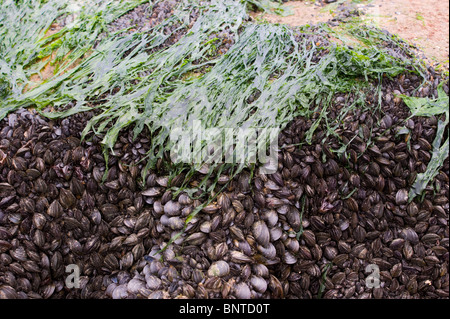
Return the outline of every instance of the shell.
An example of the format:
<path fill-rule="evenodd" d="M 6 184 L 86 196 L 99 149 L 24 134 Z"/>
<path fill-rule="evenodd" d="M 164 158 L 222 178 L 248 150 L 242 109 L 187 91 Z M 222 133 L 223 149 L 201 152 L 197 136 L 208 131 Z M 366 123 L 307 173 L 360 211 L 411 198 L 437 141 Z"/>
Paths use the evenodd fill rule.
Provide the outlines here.
<path fill-rule="evenodd" d="M 251 292 L 249 286 L 245 283 L 240 283 L 236 285 L 234 289 L 234 293 L 237 299 L 250 299 L 251 297 Z"/>
<path fill-rule="evenodd" d="M 252 231 L 255 238 L 258 243 L 263 246 L 267 246 L 269 243 L 270 239 L 270 235 L 269 230 L 267 226 L 264 221 L 260 220 L 255 223 L 252 228 Z"/>
<path fill-rule="evenodd" d="M 112 299 L 125 299 L 129 296 L 128 295 L 127 285 L 123 284 L 115 287 L 114 288 L 112 292 Z"/>
<path fill-rule="evenodd" d="M 63 213 L 63 208 L 61 204 L 60 204 L 58 200 L 54 200 L 50 205 L 48 209 L 47 210 L 47 214 L 52 217 L 57 218 L 61 217 Z"/>
<path fill-rule="evenodd" d="M 409 198 L 408 191 L 405 189 L 401 189 L 397 191 L 395 199 L 398 206 L 399 205 L 403 205 L 407 203 Z"/>
<path fill-rule="evenodd" d="M 181 212 L 181 207 L 180 203 L 169 200 L 164 206 L 164 213 L 168 215 L 169 216 L 176 216 L 180 214 Z"/>
<path fill-rule="evenodd" d="M 221 261 L 214 262 L 210 267 L 207 272 L 208 276 L 212 277 L 215 276 L 222 277 L 228 275 L 230 271 L 230 267 L 227 262 L 220 260 Z"/>
<path fill-rule="evenodd" d="M 411 228 L 405 228 L 400 232 L 400 236 L 405 240 L 409 241 L 412 244 L 416 244 L 419 242 L 419 238 L 416 232 Z"/>
<path fill-rule="evenodd" d="M 250 283 L 254 290 L 260 293 L 265 293 L 268 287 L 267 281 L 261 277 L 256 276 L 252 276 L 250 279 Z"/>

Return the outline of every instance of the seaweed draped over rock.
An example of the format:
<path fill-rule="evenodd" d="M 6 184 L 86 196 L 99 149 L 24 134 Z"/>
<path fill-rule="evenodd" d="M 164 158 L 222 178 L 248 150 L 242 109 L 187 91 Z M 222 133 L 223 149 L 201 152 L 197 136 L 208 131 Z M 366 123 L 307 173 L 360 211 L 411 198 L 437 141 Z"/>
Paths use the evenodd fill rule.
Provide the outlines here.
<path fill-rule="evenodd" d="M 448 297 L 448 157 L 444 150 L 448 145 L 448 84 L 432 69 L 426 70 L 401 40 L 377 29 L 347 24 L 339 32 L 324 25 L 292 29 L 285 26 L 248 22 L 244 1 L 148 1 L 92 1 L 103 6 L 88 6 L 77 13 L 57 1 L 1 1 L 0 21 L 7 21 L 6 11 L 24 17 L 11 33 L 0 24 L 1 43 L 0 124 L 0 298 L 387 298 Z M 242 162 L 223 165 L 175 165 L 166 159 L 172 146 L 169 134 L 181 126 L 186 134 L 192 133 L 197 119 L 207 128 L 246 127 L 278 127 L 277 171 L 267 175 Z M 49 63 L 44 57 L 51 54 L 55 75 L 27 87 L 29 77 Z M 65 287 L 65 265 L 80 266 L 80 290 Z M 373 289 L 365 284 L 365 265 L 379 266 L 383 285 Z M 34 24 L 39 26 L 29 39 L 13 37 Z M 333 44 L 343 34 L 353 37 L 359 45 Z M 32 14 L 49 8 L 62 10 L 42 13 L 47 22 Z M 408 191 L 423 194 L 408 203 Z M 49 26 L 57 32 L 46 36 Z"/>
<path fill-rule="evenodd" d="M 43 33 L 36 32 L 29 42 L 22 40 L 18 45 L 26 44 L 28 61 L 3 61 L 2 74 L 8 74 L 8 64 L 25 68 L 36 58 L 45 56 L 57 49 L 56 62 L 65 57 L 69 62 L 55 72 L 55 76 L 23 94 L 20 89 L 26 85 L 27 72 L 1 85 L 8 90 L 8 82 L 13 93 L 4 97 L 0 110 L 0 118 L 18 107 L 36 107 L 48 118 L 64 117 L 96 108 L 99 113 L 89 121 L 84 131 L 84 137 L 91 133 L 102 134 L 106 157 L 111 151 L 121 130 L 133 124 L 136 137 L 146 125 L 152 134 L 152 148 L 148 155 L 148 164 L 141 174 L 144 181 L 149 170 L 174 147 L 169 134 L 182 126 L 189 137 L 194 134 L 194 121 L 201 121 L 203 128 L 283 128 L 298 115 L 310 116 L 319 111 L 320 116 L 307 134 L 306 142 L 310 142 L 315 130 L 321 121 L 329 123 L 328 135 L 333 135 L 333 122 L 327 119 L 330 100 L 335 94 L 356 91 L 363 93 L 382 82 L 383 77 L 393 77 L 403 72 L 423 73 L 422 67 L 406 54 L 399 57 L 389 46 L 398 46 L 394 39 L 376 29 L 362 28 L 353 34 L 367 45 L 355 48 L 328 42 L 327 34 L 336 34 L 326 27 L 294 30 L 278 25 L 247 23 L 246 2 L 229 0 L 208 2 L 194 1 L 180 1 L 173 10 L 173 14 L 152 28 L 132 33 L 113 32 L 92 46 L 107 24 L 143 2 L 102 2 L 102 7 L 82 10 L 73 22 L 54 34 L 35 42 Z M 226 40 L 216 36 L 224 32 L 231 35 L 233 44 L 225 55 L 212 54 Z M 245 163 L 215 164 L 209 166 L 210 172 L 221 166 L 223 170 L 231 169 L 235 175 L 249 164 Z M 42 6 L 32 2 L 45 15 L 51 6 L 56 11 L 63 4 L 50 2 Z M 64 73 L 65 68 L 89 51 L 89 56 L 83 58 L 79 65 Z M 202 167 L 203 163 L 195 163 L 190 168 L 189 176 Z M 174 165 L 168 168 L 177 174 L 187 166 Z M 194 9 L 201 13 L 195 21 L 189 17 Z M 5 2 L 10 11 L 19 12 L 13 3 Z M 32 14 L 28 24 L 32 23 L 38 18 Z M 59 15 L 53 14 L 47 21 L 53 21 Z M 39 27 L 44 31 L 49 27 L 48 23 Z M 199 152 L 204 152 L 208 145 L 202 145 Z M 87 31 L 90 37 L 80 36 Z M 348 105 L 348 110 L 358 105 Z M 172 45 L 163 45 L 172 40 Z"/>

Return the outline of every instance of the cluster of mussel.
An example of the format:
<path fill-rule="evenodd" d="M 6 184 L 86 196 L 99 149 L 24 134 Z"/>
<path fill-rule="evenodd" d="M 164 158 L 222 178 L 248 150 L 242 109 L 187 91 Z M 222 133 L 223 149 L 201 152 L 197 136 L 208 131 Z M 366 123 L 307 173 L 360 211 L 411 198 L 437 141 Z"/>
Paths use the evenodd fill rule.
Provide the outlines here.
<path fill-rule="evenodd" d="M 448 221 L 449 163 L 447 159 L 423 198 L 408 202 L 408 193 L 418 174 L 424 172 L 429 161 L 438 121 L 437 117 L 408 119 L 408 110 L 395 96 L 397 90 L 408 92 L 415 78 L 390 82 L 384 89 L 382 115 L 360 110 L 351 111 L 334 136 L 323 141 L 327 126 L 319 126 L 310 145 L 299 146 L 315 119 L 297 118 L 279 135 L 278 171 L 273 174 L 243 172 L 232 179 L 223 172 L 216 187 L 226 187 L 194 217 L 192 212 L 206 201 L 203 197 L 193 198 L 185 192 L 174 193 L 174 189 L 183 183 L 185 175 L 169 178 L 160 162 L 143 183 L 138 183 L 151 142 L 145 131 L 134 141 L 132 130 L 122 132 L 106 164 L 99 137 L 93 136 L 81 143 L 80 133 L 93 112 L 78 114 L 62 120 L 52 121 L 40 117 L 36 112 L 23 110 L 11 114 L 0 123 L 0 298 L 316 298 L 448 298 Z M 69 288 L 65 283 L 67 265 L 78 265 L 80 272 L 80 289 Z M 379 267 L 380 285 L 374 288 L 366 285 L 368 264 Z M 335 152 L 341 140 L 349 142 L 344 157 Z M 408 140 L 398 134 L 398 126 L 409 128 Z M 437 82 L 417 94 L 433 95 Z M 194 188 L 204 176 L 200 170 L 191 183 Z M 333 109 L 338 110 L 344 98 L 336 96 Z"/>
<path fill-rule="evenodd" d="M 20 110 L 0 121 L 0 298 L 315 298 L 448 298 L 449 288 L 448 259 L 449 235 L 449 158 L 422 196 L 409 202 L 408 193 L 419 174 L 424 172 L 430 159 L 439 118 L 409 118 L 410 113 L 397 94 L 437 96 L 436 88 L 442 80 L 430 69 L 429 84 L 418 91 L 419 79 L 414 75 L 403 75 L 392 81 L 384 81 L 382 88 L 382 106 L 380 110 L 352 109 L 331 135 L 326 122 L 319 125 L 310 144 L 304 143 L 307 133 L 317 119 L 300 117 L 292 121 L 279 135 L 278 170 L 273 174 L 244 171 L 233 179 L 224 171 L 218 179 L 217 189 L 223 189 L 213 202 L 206 204 L 205 194 L 174 191 L 185 181 L 185 174 L 173 177 L 164 168 L 164 161 L 160 160 L 143 182 L 140 178 L 151 143 L 148 130 L 134 139 L 132 129 L 122 131 L 106 163 L 99 135 L 80 141 L 81 133 L 94 112 L 77 114 L 61 120 L 44 119 L 34 111 Z M 356 97 L 336 95 L 329 109 L 329 119 L 338 118 L 340 111 Z M 158 22 L 170 14 L 173 2 L 163 1 L 150 16 L 145 7 L 137 8 Z M 66 284 L 69 265 L 77 265 L 80 275 L 78 289 Z M 379 267 L 379 284 L 376 288 L 367 284 L 367 265 Z M 225 32 L 219 35 L 225 52 L 233 42 L 233 37 Z M 200 170 L 189 184 L 191 188 L 197 187 L 206 174 Z M 118 21 L 116 27 L 122 29 L 131 16 Z M 375 104 L 378 96 L 367 96 L 367 103 Z M 195 209 L 203 205 L 203 209 L 194 216 Z"/>

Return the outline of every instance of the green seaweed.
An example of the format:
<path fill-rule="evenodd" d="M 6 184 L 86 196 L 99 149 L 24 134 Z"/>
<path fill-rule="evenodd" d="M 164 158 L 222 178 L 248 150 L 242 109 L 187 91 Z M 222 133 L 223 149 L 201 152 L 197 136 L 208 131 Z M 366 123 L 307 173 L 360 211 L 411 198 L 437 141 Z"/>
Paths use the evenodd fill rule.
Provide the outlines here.
<path fill-rule="evenodd" d="M 215 0 L 204 6 L 199 0 L 179 2 L 171 17 L 147 31 L 128 34 L 121 32 L 108 34 L 106 26 L 120 16 L 145 1 L 105 1 L 93 0 L 98 6 L 84 6 L 75 21 L 47 38 L 45 32 L 57 18 L 72 13 L 63 1 L 46 1 L 26 0 L 19 2 L 5 0 L 0 2 L 5 10 L 0 13 L 0 90 L 0 120 L 10 112 L 23 107 L 34 107 L 47 118 L 61 118 L 98 108 L 98 113 L 88 123 L 83 132 L 84 139 L 91 133 L 102 135 L 105 158 L 114 153 L 114 146 L 121 131 L 133 126 L 135 138 L 146 126 L 151 134 L 152 148 L 145 158 L 142 181 L 150 170 L 175 147 L 169 135 L 178 129 L 184 129 L 183 134 L 193 136 L 195 132 L 194 122 L 199 120 L 204 128 L 273 128 L 282 129 L 297 116 L 311 117 L 318 114 L 304 141 L 311 144 L 319 125 L 326 125 L 326 136 L 338 136 L 335 132 L 345 117 L 356 108 L 373 111 L 377 109 L 364 103 L 366 92 L 376 90 L 381 97 L 380 86 L 384 77 L 392 78 L 404 72 L 424 73 L 423 68 L 399 40 L 377 29 L 363 26 L 347 28 L 346 32 L 360 41 L 360 45 L 326 43 L 326 35 L 340 37 L 340 33 L 324 25 L 314 28 L 305 26 L 294 30 L 282 25 L 247 23 L 247 3 L 270 4 L 262 1 Z M 221 171 L 233 177 L 252 163 L 235 161 L 231 163 L 213 163 L 198 188 L 212 194 Z M 55 75 L 24 93 L 29 77 L 43 67 L 39 59 L 55 53 Z M 189 163 L 166 163 L 165 168 L 171 177 L 184 172 L 187 178 L 177 192 L 187 189 L 190 180 L 204 163 L 193 162 Z M 352 103 L 347 103 L 336 118 L 329 118 L 329 109 L 335 94 L 357 92 L 358 98 Z M 218 34 L 227 30 L 234 35 L 234 44 L 226 54 L 220 55 L 214 53 L 221 44 Z M 10 31 L 7 26 L 11 19 L 21 19 L 22 25 Z M 183 34 L 176 43 L 169 46 L 163 45 L 181 30 Z M 389 47 L 399 48 L 407 58 L 396 58 Z M 190 17 L 192 10 L 199 10 L 199 18 L 192 25 Z M 257 91 L 260 97 L 251 102 L 247 99 Z M 206 179 L 216 176 L 215 182 L 208 186 Z M 204 143 L 194 158 L 209 146 Z M 345 157 L 346 145 L 341 145 L 340 153 Z M 25 38 L 18 36 L 30 29 L 30 35 Z M 80 57 L 81 63 L 68 69 Z M 440 164 L 442 160 L 433 160 L 434 166 Z M 430 166 L 430 173 L 435 172 L 436 167 Z M 178 26 L 167 33 L 168 27 Z M 39 14 L 46 17 L 45 21 L 39 18 Z M 152 6 L 159 1 L 149 1 Z"/>
<path fill-rule="evenodd" d="M 281 0 L 277 1 L 263 0 L 245 0 L 247 3 L 256 7 L 260 10 L 265 12 L 266 13 L 273 13 L 277 14 L 281 16 L 289 16 L 294 14 L 293 10 L 289 7 L 284 7 L 279 4 L 279 3 L 283 2 Z"/>
<path fill-rule="evenodd" d="M 326 279 L 328 272 L 332 267 L 333 263 L 329 262 L 324 267 L 321 278 L 320 282 L 319 291 L 317 297 L 317 299 L 322 299 L 322 296 L 324 291 L 326 287 L 325 286 Z"/>
<path fill-rule="evenodd" d="M 401 95 L 400 96 L 409 108 L 412 114 L 411 116 L 422 116 L 427 117 L 445 114 L 445 120 L 439 120 L 435 139 L 432 144 L 432 157 L 425 172 L 418 174 L 414 183 L 409 192 L 409 201 L 412 201 L 416 197 L 421 195 L 425 189 L 438 173 L 444 162 L 449 155 L 449 137 L 442 143 L 445 134 L 445 130 L 449 122 L 449 97 L 442 88 L 443 82 L 438 87 L 438 96 L 436 99 L 412 97 Z"/>
<path fill-rule="evenodd" d="M 54 75 L 61 74 L 78 59 L 82 57 L 92 49 L 100 34 L 106 31 L 106 25 L 140 4 L 149 1 L 143 0 L 122 1 L 108 0 L 92 0 L 87 2 L 76 15 L 73 22 L 51 35 L 46 35 L 51 26 L 60 18 L 75 13 L 70 10 L 67 1 L 57 0 L 48 1 L 30 0 L 17 1 L 3 0 L 0 3 L 1 8 L 0 13 L 0 76 L 1 82 L 8 82 L 0 87 L 2 91 L 1 95 L 6 101 L 0 104 L 0 119 L 23 105 L 19 102 L 23 97 L 25 88 L 31 84 L 30 77 L 34 74 L 38 74 L 48 62 L 39 60 L 54 54 L 55 58 L 51 63 L 56 66 Z M 46 86 L 47 82 L 52 82 L 53 78 L 42 82 L 34 94 L 44 91 L 52 85 Z"/>

